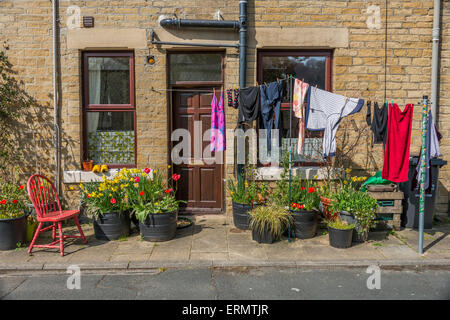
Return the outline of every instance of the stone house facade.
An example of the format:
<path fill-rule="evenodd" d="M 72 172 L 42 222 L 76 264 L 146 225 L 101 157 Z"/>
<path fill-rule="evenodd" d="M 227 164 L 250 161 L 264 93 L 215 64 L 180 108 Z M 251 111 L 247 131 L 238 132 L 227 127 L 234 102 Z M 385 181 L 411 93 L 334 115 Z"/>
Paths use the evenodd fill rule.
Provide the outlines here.
<path fill-rule="evenodd" d="M 177 127 L 186 126 L 180 119 L 203 116 L 211 100 L 211 91 L 239 87 L 239 48 L 227 47 L 161 45 L 151 44 L 151 31 L 160 41 L 208 44 L 237 44 L 238 32 L 213 29 L 170 29 L 159 26 L 160 18 L 208 19 L 239 20 L 239 1 L 195 0 L 152 1 L 136 0 L 65 1 L 59 0 L 59 75 L 58 79 L 59 122 L 61 145 L 61 176 L 63 195 L 73 206 L 79 195 L 69 187 L 94 175 L 81 173 L 81 161 L 95 154 L 114 150 L 120 157 L 113 160 L 96 155 L 98 162 L 116 162 L 142 168 L 150 166 L 165 170 L 170 163 L 170 132 Z M 289 56 L 303 61 L 314 56 L 320 71 L 305 70 L 318 76 L 317 81 L 327 90 L 350 97 L 359 97 L 382 104 L 385 97 L 402 107 L 408 103 L 415 103 L 411 149 L 411 154 L 418 154 L 421 143 L 421 109 L 417 104 L 424 95 L 430 95 L 433 15 L 433 1 L 351 1 L 248 0 L 248 39 L 246 85 L 251 86 L 279 77 L 293 66 L 288 64 Z M 28 150 L 21 166 L 21 173 L 25 176 L 38 171 L 53 176 L 53 119 L 52 2 L 47 0 L 21 1 L 0 1 L 0 42 L 26 92 L 37 100 L 36 108 L 30 111 L 35 120 L 24 124 L 24 141 L 18 141 Z M 231 201 L 222 180 L 233 178 L 235 171 L 232 136 L 228 135 L 228 147 L 224 154 L 225 166 L 205 167 L 198 172 L 186 167 L 188 189 L 204 179 L 196 193 L 184 196 L 196 198 L 194 207 L 216 212 L 230 212 Z M 444 160 L 449 160 L 450 148 L 450 2 L 443 0 L 442 4 L 439 88 L 439 107 L 437 113 L 437 127 L 442 135 L 441 148 Z M 350 166 L 369 175 L 382 167 L 382 145 L 371 145 L 369 136 L 365 133 L 348 160 Z M 450 166 L 441 168 L 437 190 L 436 214 L 448 214 Z M 353 137 L 358 130 L 365 131 L 365 106 L 361 112 L 345 119 L 337 135 Z M 126 135 L 124 147 L 108 146 L 104 136 L 90 137 L 90 126 L 109 128 Z M 227 130 L 236 128 L 237 110 L 228 106 L 225 100 Z M 280 169 L 262 168 L 259 173 L 267 180 L 277 179 Z M 115 70 L 109 80 L 114 86 L 102 87 L 109 78 L 95 78 L 96 70 Z M 297 172 L 315 175 L 321 171 L 317 167 L 306 165 L 298 168 Z M 83 17 L 94 17 L 94 27 L 83 27 Z M 197 108 L 200 112 L 192 114 L 185 110 Z M 151 55 L 155 63 L 148 63 Z M 210 208 L 207 201 L 214 202 Z"/>

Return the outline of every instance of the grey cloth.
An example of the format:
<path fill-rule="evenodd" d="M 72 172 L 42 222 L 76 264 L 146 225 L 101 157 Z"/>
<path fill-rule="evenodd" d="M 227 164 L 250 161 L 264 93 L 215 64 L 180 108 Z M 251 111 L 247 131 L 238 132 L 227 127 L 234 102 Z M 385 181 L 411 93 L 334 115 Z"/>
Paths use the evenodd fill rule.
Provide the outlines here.
<path fill-rule="evenodd" d="M 430 110 L 428 116 L 428 122 L 426 135 L 425 154 L 426 167 L 425 170 L 425 179 L 424 190 L 427 190 L 429 188 L 430 180 L 430 160 L 437 157 L 441 155 L 438 136 L 433 120 L 432 115 Z M 420 154 L 418 163 L 416 168 L 417 176 L 417 182 L 420 186 L 421 168 L 422 158 Z"/>

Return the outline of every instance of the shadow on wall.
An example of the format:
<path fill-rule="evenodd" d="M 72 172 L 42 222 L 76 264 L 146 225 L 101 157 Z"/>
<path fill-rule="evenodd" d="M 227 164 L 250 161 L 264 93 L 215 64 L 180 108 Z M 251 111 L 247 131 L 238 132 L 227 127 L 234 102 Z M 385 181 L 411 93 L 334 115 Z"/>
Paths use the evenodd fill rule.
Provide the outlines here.
<path fill-rule="evenodd" d="M 0 152 L 0 179 L 25 183 L 30 175 L 37 173 L 43 174 L 53 179 L 54 173 L 53 107 L 47 102 L 44 106 L 24 90 L 25 85 L 22 81 L 15 79 L 18 75 L 4 52 L 0 52 L 0 144 L 2 148 Z M 67 137 L 62 137 L 61 141 L 67 141 L 61 147 L 69 145 Z"/>

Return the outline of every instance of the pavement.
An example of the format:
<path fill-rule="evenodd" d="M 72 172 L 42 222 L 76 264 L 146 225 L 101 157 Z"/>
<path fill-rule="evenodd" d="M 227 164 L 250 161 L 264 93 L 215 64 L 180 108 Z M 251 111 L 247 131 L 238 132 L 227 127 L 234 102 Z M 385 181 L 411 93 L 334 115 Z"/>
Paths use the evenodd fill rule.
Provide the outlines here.
<path fill-rule="evenodd" d="M 376 264 L 384 268 L 417 268 L 424 267 L 446 269 L 450 269 L 450 223 L 442 223 L 425 232 L 424 241 L 424 255 L 417 254 L 418 236 L 417 230 L 404 229 L 396 232 L 377 232 L 370 235 L 368 242 L 354 245 L 347 249 L 337 249 L 330 246 L 327 231 L 322 225 L 316 237 L 306 240 L 292 239 L 290 243 L 286 237 L 272 244 L 259 244 L 252 240 L 250 231 L 237 230 L 232 223 L 231 218 L 223 215 L 199 215 L 190 217 L 194 222 L 193 226 L 178 230 L 176 238 L 166 242 L 144 242 L 136 231 L 128 237 L 115 241 L 103 241 L 95 239 L 93 227 L 89 222 L 82 225 L 89 244 L 85 245 L 78 239 L 68 242 L 65 247 L 65 256 L 61 257 L 57 249 L 33 248 L 33 256 L 28 256 L 26 247 L 8 251 L 0 251 L 0 274 L 27 272 L 65 272 L 68 266 L 77 265 L 84 271 L 93 270 L 104 272 L 155 270 L 192 267 L 199 268 L 254 267 L 285 267 L 290 268 L 333 267 L 362 267 Z M 64 226 L 64 232 L 68 234 L 76 234 L 76 228 L 72 226 Z M 46 238 L 41 236 L 38 243 L 49 243 L 51 232 L 47 232 Z"/>

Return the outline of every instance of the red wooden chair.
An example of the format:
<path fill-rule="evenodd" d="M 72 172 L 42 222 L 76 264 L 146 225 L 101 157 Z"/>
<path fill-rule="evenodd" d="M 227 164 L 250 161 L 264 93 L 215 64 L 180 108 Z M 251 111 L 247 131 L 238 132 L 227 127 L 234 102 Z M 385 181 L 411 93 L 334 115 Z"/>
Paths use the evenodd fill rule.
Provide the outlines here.
<path fill-rule="evenodd" d="M 62 210 L 60 204 L 59 198 L 52 182 L 47 178 L 41 175 L 33 175 L 28 179 L 27 186 L 27 191 L 35 209 L 37 216 L 38 226 L 28 250 L 28 254 L 31 254 L 33 247 L 40 248 L 59 248 L 62 256 L 64 256 L 64 240 L 68 238 L 81 238 L 86 245 L 87 242 L 78 220 L 79 210 Z M 79 231 L 80 236 L 75 236 L 63 235 L 62 230 L 62 221 L 70 219 L 70 217 L 74 219 Z M 54 241 L 46 245 L 35 245 L 38 235 L 42 232 L 49 230 L 52 229 L 52 237 Z M 44 222 L 53 223 L 50 227 L 42 228 Z M 56 240 L 56 229 L 58 226 L 58 240 Z M 59 246 L 55 244 L 59 242 Z"/>

